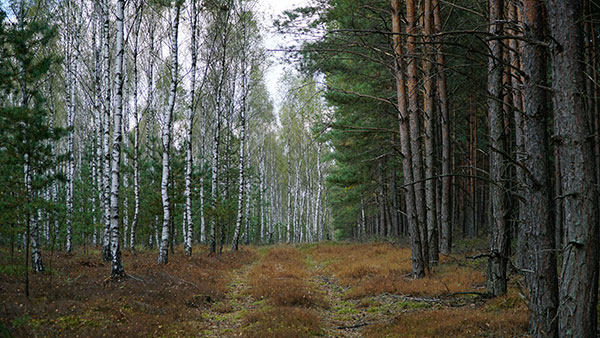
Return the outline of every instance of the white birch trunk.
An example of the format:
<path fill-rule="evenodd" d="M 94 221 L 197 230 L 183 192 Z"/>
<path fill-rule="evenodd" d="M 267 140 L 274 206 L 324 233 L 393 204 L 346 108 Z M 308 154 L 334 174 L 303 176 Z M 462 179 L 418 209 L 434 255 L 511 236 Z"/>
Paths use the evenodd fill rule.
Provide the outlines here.
<path fill-rule="evenodd" d="M 109 147 L 110 129 L 110 100 L 111 96 L 110 85 L 110 61 L 109 38 L 109 9 L 108 0 L 103 0 L 102 4 L 104 49 L 103 52 L 103 63 L 104 101 L 103 99 L 104 121 L 103 152 L 104 157 L 103 166 L 103 189 L 104 211 L 104 222 L 103 243 L 102 252 L 104 261 L 107 262 L 111 261 L 110 234 L 110 211 L 109 192 L 110 184 L 109 180 L 110 172 L 110 151 Z"/>
<path fill-rule="evenodd" d="M 260 217 L 259 226 L 260 227 L 257 232 L 258 236 L 257 237 L 257 243 L 260 244 L 262 243 L 264 236 L 265 231 L 266 233 L 265 224 L 265 191 L 264 162 L 264 158 L 261 154 L 261 159 L 259 166 L 259 185 L 260 189 L 259 210 Z M 260 153 L 263 154 L 264 148 L 264 137 L 263 140 L 263 146 Z"/>
<path fill-rule="evenodd" d="M 136 22 L 134 41 L 133 64 L 134 67 L 133 72 L 134 79 L 133 102 L 134 106 L 133 111 L 135 124 L 134 125 L 133 163 L 134 179 L 134 212 L 130 232 L 130 240 L 129 247 L 131 252 L 135 254 L 135 237 L 137 225 L 139 217 L 140 198 L 139 197 L 139 123 L 140 123 L 138 111 L 138 70 L 137 63 L 139 43 L 139 34 L 141 19 Z"/>
<path fill-rule="evenodd" d="M 177 47 L 178 39 L 178 30 L 180 11 L 180 6 L 176 2 L 174 5 L 173 21 L 171 25 L 171 80 L 170 91 L 167 110 L 165 114 L 163 122 L 162 141 L 163 145 L 162 162 L 162 169 L 161 192 L 163 208 L 163 223 L 162 232 L 158 262 L 160 264 L 166 264 L 168 260 L 169 228 L 171 219 L 170 210 L 170 197 L 168 193 L 170 163 L 170 148 L 172 128 L 172 121 L 177 87 L 178 53 Z"/>
<path fill-rule="evenodd" d="M 293 218 L 292 223 L 293 233 L 292 242 L 297 242 L 297 237 L 299 232 L 298 221 L 298 216 L 299 212 L 298 201 L 299 178 L 299 168 L 297 167 L 296 166 L 295 181 L 293 192 L 294 199 L 293 206 Z"/>
<path fill-rule="evenodd" d="M 103 177 L 102 162 L 103 155 L 102 151 L 103 121 L 103 116 L 101 106 L 101 73 L 102 33 L 101 29 L 102 23 L 101 21 L 102 17 L 100 11 L 99 4 L 95 1 L 94 6 L 94 58 L 95 62 L 94 81 L 94 106 L 96 127 L 95 138 L 95 143 L 96 155 L 94 159 L 95 167 L 95 178 L 94 183 L 96 184 L 95 205 L 101 210 L 103 210 Z M 94 246 L 97 246 L 97 237 L 98 233 L 96 227 L 98 223 L 97 215 L 98 211 L 94 212 L 94 237 L 95 239 Z"/>
<path fill-rule="evenodd" d="M 73 192 L 74 170 L 74 134 L 73 125 L 74 119 L 73 117 L 74 113 L 75 85 L 74 74 L 76 74 L 75 63 L 74 50 L 73 46 L 74 42 L 73 33 L 71 30 L 75 25 L 71 22 L 70 7 L 71 3 L 69 1 L 68 6 L 67 20 L 70 27 L 67 28 L 67 55 L 66 76 L 65 74 L 67 93 L 67 128 L 69 128 L 67 139 L 67 150 L 68 154 L 67 165 L 67 170 L 66 209 L 66 244 L 65 249 L 68 254 L 72 251 L 72 231 L 73 209 Z"/>
<path fill-rule="evenodd" d="M 245 193 L 246 198 L 245 205 L 245 211 L 244 222 L 245 226 L 244 235 L 244 244 L 249 246 L 250 238 L 250 234 L 249 230 L 250 224 L 250 214 L 251 192 L 251 181 L 248 176 L 249 172 L 248 171 L 251 165 L 249 148 L 250 144 L 249 137 L 248 122 L 246 117 L 246 139 L 245 143 L 246 151 L 246 157 L 245 162 L 246 162 Z"/>
<path fill-rule="evenodd" d="M 317 195 L 315 204 L 314 217 L 314 225 L 313 223 L 314 228 L 315 240 L 322 240 L 321 234 L 323 233 L 319 231 L 318 217 L 320 212 L 321 202 L 322 180 L 320 160 L 321 148 L 321 144 L 318 144 L 317 153 L 317 164 L 316 168 L 317 172 Z"/>
<path fill-rule="evenodd" d="M 195 111 L 196 70 L 197 62 L 197 44 L 196 40 L 197 28 L 197 20 L 196 1 L 192 0 L 191 7 L 192 7 L 191 16 L 191 44 L 190 48 L 192 57 L 191 72 L 190 102 L 189 105 L 189 127 L 186 140 L 186 161 L 185 184 L 185 189 L 184 193 L 185 199 L 184 223 L 183 227 L 184 233 L 184 238 L 185 254 L 190 257 L 192 253 L 193 223 L 191 189 L 191 183 L 193 156 L 192 139 Z"/>
<path fill-rule="evenodd" d="M 27 214 L 29 226 L 30 228 L 27 236 L 30 236 L 31 254 L 31 259 L 32 267 L 34 272 L 40 272 L 44 271 L 41 253 L 41 247 L 39 229 L 39 225 L 34 214 L 30 210 Z M 33 192 L 32 191 L 32 186 L 30 158 L 29 154 L 25 154 L 25 161 L 24 170 L 26 189 L 26 193 L 28 201 L 31 202 Z M 27 101 L 24 98 L 23 102 Z"/>
<path fill-rule="evenodd" d="M 122 149 L 121 153 L 123 158 L 123 164 L 126 169 L 128 167 L 129 161 L 126 149 L 127 149 L 129 140 L 128 136 L 129 126 L 129 104 L 127 104 L 129 95 L 129 89 L 127 71 L 127 63 L 125 58 L 122 62 L 123 66 L 122 77 L 123 87 L 122 102 L 126 102 L 122 104 L 122 121 L 121 125 L 122 129 Z M 129 230 L 129 196 L 128 192 L 129 184 L 129 178 L 128 171 L 125 171 L 122 175 L 123 187 L 124 191 L 123 198 L 123 242 L 122 240 L 123 249 L 126 249 L 128 244 L 127 237 Z M 125 54 L 124 50 L 123 54 Z"/>
<path fill-rule="evenodd" d="M 205 163 L 204 159 L 205 153 L 205 128 L 206 124 L 205 121 L 205 117 L 203 116 L 201 131 L 201 139 L 202 143 L 201 150 L 202 151 L 201 156 L 201 160 L 200 165 L 202 169 L 202 175 L 200 176 L 199 189 L 199 199 L 200 207 L 199 205 L 200 217 L 200 242 L 203 243 L 205 242 L 205 229 L 204 204 L 205 199 L 204 190 L 204 169 Z"/>
<path fill-rule="evenodd" d="M 119 228 L 119 191 L 120 171 L 122 132 L 121 122 L 123 109 L 123 83 L 124 37 L 124 14 L 125 0 L 119 0 L 117 4 L 116 23 L 117 28 L 116 43 L 115 84 L 116 91 L 115 104 L 115 113 L 113 119 L 113 139 L 111 169 L 110 209 L 111 213 L 110 220 L 110 228 L 111 274 L 112 279 L 124 276 L 124 271 L 121 260 Z"/>
<path fill-rule="evenodd" d="M 291 182 L 292 178 L 291 171 L 291 156 L 290 151 L 289 140 L 287 145 L 288 161 L 288 179 L 287 186 L 288 190 L 287 193 L 288 197 L 287 204 L 287 228 L 286 235 L 285 239 L 287 243 L 292 243 L 292 221 L 293 223 L 292 216 L 292 186 Z"/>
<path fill-rule="evenodd" d="M 238 202 L 237 218 L 232 243 L 232 250 L 238 250 L 238 245 L 241 229 L 243 219 L 243 215 L 245 184 L 244 170 L 245 168 L 245 153 L 246 131 L 245 112 L 243 107 L 240 112 L 241 127 L 240 142 L 239 169 L 239 174 L 238 185 L 239 183 Z"/>

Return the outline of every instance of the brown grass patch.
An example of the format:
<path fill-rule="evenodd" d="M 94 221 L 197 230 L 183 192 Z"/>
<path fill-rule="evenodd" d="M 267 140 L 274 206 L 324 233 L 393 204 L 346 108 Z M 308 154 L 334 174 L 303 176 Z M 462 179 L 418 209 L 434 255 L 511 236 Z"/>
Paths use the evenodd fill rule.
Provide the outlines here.
<path fill-rule="evenodd" d="M 314 306 L 327 307 L 328 305 L 324 298 L 308 281 L 309 273 L 303 260 L 303 256 L 301 252 L 295 248 L 282 246 L 271 249 L 260 262 L 251 269 L 248 275 L 250 288 L 248 292 L 256 299 L 267 299 L 275 305 L 282 306 L 302 306 L 307 307 Z"/>
<path fill-rule="evenodd" d="M 31 274 L 31 300 L 25 300 L 21 275 L 0 273 L 0 289 L 3 293 L 0 309 L 0 322 L 15 336 L 100 336 L 104 333 L 114 336 L 186 336 L 195 335 L 207 324 L 200 321 L 190 322 L 190 318 L 199 318 L 202 311 L 224 297 L 233 271 L 255 260 L 257 256 L 254 251 L 246 249 L 238 252 L 226 252 L 220 255 L 207 254 L 207 247 L 196 247 L 192 257 L 185 257 L 182 248 L 176 248 L 175 253 L 169 255 L 169 263 L 165 265 L 156 265 L 157 252 L 143 251 L 133 256 L 127 251 L 123 252 L 123 261 L 126 273 L 132 277 L 114 281 L 109 279 L 110 269 L 109 264 L 103 262 L 98 249 L 89 253 L 77 252 L 69 255 L 61 252 L 49 253 L 44 251 L 44 262 L 48 270 L 52 269 L 53 273 Z M 2 264 L 9 266 L 14 263 L 4 260 Z"/>
<path fill-rule="evenodd" d="M 489 336 L 512 337 L 527 334 L 528 314 L 526 310 L 520 308 L 503 312 L 487 311 L 479 309 L 445 309 L 430 311 L 423 311 L 404 314 L 396 319 L 392 324 L 383 324 L 370 327 L 365 330 L 366 337 L 474 337 Z"/>
<path fill-rule="evenodd" d="M 485 283 L 485 276 L 481 272 L 468 267 L 462 267 L 448 263 L 444 264 L 445 260 L 429 274 L 427 278 L 415 280 L 410 278 L 412 270 L 411 252 L 410 248 L 398 248 L 386 243 L 376 243 L 378 244 L 319 245 L 309 251 L 313 258 L 325 265 L 325 270 L 334 274 L 342 285 L 351 287 L 344 297 L 349 298 L 357 298 L 365 296 L 386 293 L 420 296 L 433 296 L 459 292 L 475 291 Z"/>
<path fill-rule="evenodd" d="M 357 298 L 365 296 L 386 293 L 419 296 L 436 296 L 458 292 L 466 292 L 478 290 L 478 286 L 485 284 L 485 277 L 481 272 L 467 268 L 460 267 L 456 267 L 452 270 L 444 273 L 440 272 L 431 273 L 428 277 L 421 279 L 414 279 L 408 278 L 404 275 L 400 275 L 393 273 L 382 275 L 371 276 L 359 281 L 345 295 L 346 298 Z"/>
<path fill-rule="evenodd" d="M 378 243 L 374 244 L 329 245 L 325 244 L 314 247 L 310 252 L 314 259 L 323 263 L 328 264 L 325 269 L 333 273 L 344 282 L 349 284 L 365 277 L 393 273 L 404 274 L 412 272 L 411 250 L 407 248 L 398 248 L 386 243 Z"/>
<path fill-rule="evenodd" d="M 244 323 L 246 327 L 243 333 L 245 337 L 268 338 L 275 338 L 286 337 L 288 338 L 313 336 L 321 333 L 321 321 L 315 312 L 308 309 L 289 307 L 279 307 L 272 309 L 255 311 L 248 314 L 244 317 Z"/>

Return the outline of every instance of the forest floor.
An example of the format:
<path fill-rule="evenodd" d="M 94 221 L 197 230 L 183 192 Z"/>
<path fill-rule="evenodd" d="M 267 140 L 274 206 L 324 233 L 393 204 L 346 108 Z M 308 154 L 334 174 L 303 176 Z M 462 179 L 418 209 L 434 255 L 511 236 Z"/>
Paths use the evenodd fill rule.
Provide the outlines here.
<path fill-rule="evenodd" d="M 105 337 L 304 337 L 308 336 L 339 337 L 509 337 L 525 335 L 528 317 L 519 275 L 512 275 L 508 296 L 492 299 L 485 297 L 485 259 L 466 259 L 477 249 L 469 244 L 451 256 L 442 258 L 424 280 L 410 280 L 411 263 L 409 249 L 387 243 L 321 243 L 312 245 L 247 247 L 236 253 L 209 254 L 206 247 L 196 247 L 193 257 L 184 256 L 181 247 L 169 256 L 169 265 L 156 265 L 156 252 L 142 251 L 134 255 L 124 251 L 123 260 L 128 277 L 118 280 L 108 278 L 109 266 L 101 260 L 99 250 L 80 251 L 72 254 L 43 252 L 47 273 L 31 275 L 31 295 L 29 300 L 24 297 L 22 257 L 10 257 L 7 251 L 0 252 L 0 337 L 72 336 Z"/>

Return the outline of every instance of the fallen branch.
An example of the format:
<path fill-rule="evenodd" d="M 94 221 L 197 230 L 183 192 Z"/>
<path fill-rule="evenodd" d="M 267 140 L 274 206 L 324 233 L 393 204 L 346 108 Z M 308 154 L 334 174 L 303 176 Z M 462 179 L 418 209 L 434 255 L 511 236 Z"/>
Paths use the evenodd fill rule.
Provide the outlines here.
<path fill-rule="evenodd" d="M 486 292 L 479 292 L 474 291 L 470 292 L 456 292 L 445 295 L 448 297 L 451 297 L 459 295 L 475 295 L 479 296 L 483 298 L 492 298 L 492 296 L 490 293 Z"/>
<path fill-rule="evenodd" d="M 129 274 L 126 274 L 125 276 L 132 279 L 143 282 L 145 281 L 142 279 Z"/>
<path fill-rule="evenodd" d="M 487 258 L 491 258 L 492 256 L 491 254 L 487 253 L 482 253 L 472 256 L 468 256 L 465 258 L 470 259 L 477 259 L 486 257 Z"/>
<path fill-rule="evenodd" d="M 346 326 L 340 326 L 334 328 L 336 329 L 352 329 L 361 327 L 372 324 L 373 323 L 367 322 L 362 322 L 357 324 Z"/>

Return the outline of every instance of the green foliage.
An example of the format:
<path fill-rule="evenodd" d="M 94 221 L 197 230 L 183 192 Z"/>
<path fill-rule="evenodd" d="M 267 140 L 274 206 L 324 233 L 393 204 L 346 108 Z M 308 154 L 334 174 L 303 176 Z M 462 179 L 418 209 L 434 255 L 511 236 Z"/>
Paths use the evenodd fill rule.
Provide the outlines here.
<path fill-rule="evenodd" d="M 402 187 L 401 155 L 399 144 L 394 54 L 392 50 L 391 31 L 391 17 L 389 13 L 389 2 L 378 0 L 355 1 L 349 0 L 316 0 L 317 6 L 311 6 L 284 13 L 283 17 L 275 22 L 283 32 L 297 32 L 299 26 L 304 28 L 301 33 L 314 34 L 314 27 L 329 31 L 319 39 L 308 39 L 294 56 L 300 59 L 302 72 L 311 74 L 315 72 L 324 74 L 326 86 L 325 97 L 331 109 L 318 118 L 322 123 L 317 128 L 325 141 L 334 149 L 327 158 L 332 165 L 327 179 L 329 200 L 332 207 L 334 224 L 342 238 L 352 236 L 357 220 L 361 220 L 361 200 L 364 206 L 366 217 L 379 214 L 378 206 L 381 202 L 380 185 L 388 187 L 391 180 L 395 180 L 395 187 Z M 468 131 L 468 116 L 474 114 L 480 119 L 485 118 L 486 44 L 475 34 L 449 34 L 445 39 L 444 49 L 447 55 L 448 92 L 452 94 L 451 109 L 453 114 L 457 154 L 458 163 L 467 156 L 463 151 L 466 147 Z M 447 31 L 476 31 L 485 25 L 485 18 L 476 14 L 485 12 L 485 4 L 481 1 L 460 0 L 456 5 L 469 10 L 452 11 L 444 5 L 442 15 Z M 477 134 L 486 135 L 485 124 L 482 120 Z M 485 137 L 481 137 L 480 148 L 486 149 Z"/>
<path fill-rule="evenodd" d="M 29 17 L 20 18 L 16 25 L 5 19 L 6 15 L 0 10 L 0 223 L 5 224 L 0 230 L 3 234 L 2 239 L 10 238 L 13 243 L 15 234 L 21 231 L 28 215 L 32 215 L 42 209 L 51 210 L 54 206 L 40 194 L 59 176 L 53 170 L 64 157 L 54 155 L 53 144 L 65 134 L 63 129 L 50 127 L 50 115 L 42 88 L 49 75 L 51 67 L 58 62 L 58 58 L 49 51 L 48 46 L 56 37 L 56 29 L 42 20 L 29 21 Z M 28 188 L 25 179 L 25 168 L 31 180 Z"/>

